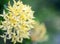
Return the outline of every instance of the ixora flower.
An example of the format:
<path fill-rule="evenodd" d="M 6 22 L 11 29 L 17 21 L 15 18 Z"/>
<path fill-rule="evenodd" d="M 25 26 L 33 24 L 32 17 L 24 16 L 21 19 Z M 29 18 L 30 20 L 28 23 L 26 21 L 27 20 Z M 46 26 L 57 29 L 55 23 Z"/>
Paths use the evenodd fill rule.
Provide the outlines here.
<path fill-rule="evenodd" d="M 1 29 L 6 31 L 5 32 L 1 37 L 3 37 L 5 42 L 6 42 L 6 39 L 11 39 L 12 41 L 13 43 L 14 41 L 14 44 L 17 42 L 20 42 L 20 44 L 23 40 L 23 38 L 28 38 L 28 40 L 30 36 L 30 32 L 29 32 L 33 27 L 32 23 L 34 23 L 34 16 L 33 15 L 34 11 L 32 11 L 30 6 L 29 5 L 25 5 L 19 0 L 17 2 L 14 0 L 12 1 L 14 2 L 12 6 L 10 2 L 10 0 L 7 7 L 8 11 L 8 13 L 5 12 L 7 11 L 3 11 L 3 15 L 0 15 L 6 20 L 2 21 L 2 25 L 0 25 L 0 28 L 3 28 Z"/>

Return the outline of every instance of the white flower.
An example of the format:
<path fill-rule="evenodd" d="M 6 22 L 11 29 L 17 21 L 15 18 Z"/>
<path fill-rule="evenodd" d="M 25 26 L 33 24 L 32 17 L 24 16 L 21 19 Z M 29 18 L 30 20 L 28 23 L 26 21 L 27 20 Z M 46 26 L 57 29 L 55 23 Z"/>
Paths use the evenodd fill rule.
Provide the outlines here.
<path fill-rule="evenodd" d="M 26 5 L 25 5 L 19 0 L 18 1 L 17 3 L 15 0 L 13 0 L 14 2 L 14 3 L 12 7 L 9 1 L 8 6 L 8 12 L 7 14 L 4 10 L 3 13 L 2 17 L 6 20 L 4 21 L 2 21 L 2 25 L 0 26 L 4 29 L 1 30 L 6 30 L 6 31 L 3 36 L 5 36 L 2 38 L 6 38 L 3 40 L 7 41 L 5 40 L 8 39 L 12 39 L 12 42 L 14 42 L 14 44 L 17 42 L 22 42 L 23 38 L 28 38 L 29 40 L 30 33 L 28 32 L 32 29 L 30 28 L 34 28 L 33 27 L 32 23 L 34 22 L 33 18 L 34 19 L 33 13 L 35 12 L 33 11 L 32 11 L 30 6 Z"/>

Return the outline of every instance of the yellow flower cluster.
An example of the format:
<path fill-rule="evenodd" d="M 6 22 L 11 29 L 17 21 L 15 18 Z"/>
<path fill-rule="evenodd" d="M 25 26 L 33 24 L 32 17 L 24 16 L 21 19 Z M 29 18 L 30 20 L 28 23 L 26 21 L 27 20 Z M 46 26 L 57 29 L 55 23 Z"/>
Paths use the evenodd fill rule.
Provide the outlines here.
<path fill-rule="evenodd" d="M 3 21 L 1 26 L 0 27 L 1 28 L 3 29 L 1 30 L 6 30 L 6 31 L 3 36 L 0 37 L 3 37 L 5 42 L 6 42 L 6 39 L 12 39 L 12 42 L 14 42 L 14 44 L 17 42 L 22 42 L 23 38 L 28 38 L 29 40 L 30 35 L 29 30 L 30 32 L 31 28 L 33 28 L 32 22 L 33 23 L 34 22 L 33 18 L 34 19 L 33 13 L 35 12 L 33 11 L 32 11 L 30 6 L 29 5 L 25 5 L 19 0 L 17 2 L 14 0 L 12 1 L 14 2 L 12 6 L 9 1 L 7 8 L 8 6 L 7 10 L 8 8 L 8 12 L 7 14 L 4 10 L 3 13 L 4 14 L 0 16 L 4 16 L 2 17 L 6 20 L 4 21 Z"/>

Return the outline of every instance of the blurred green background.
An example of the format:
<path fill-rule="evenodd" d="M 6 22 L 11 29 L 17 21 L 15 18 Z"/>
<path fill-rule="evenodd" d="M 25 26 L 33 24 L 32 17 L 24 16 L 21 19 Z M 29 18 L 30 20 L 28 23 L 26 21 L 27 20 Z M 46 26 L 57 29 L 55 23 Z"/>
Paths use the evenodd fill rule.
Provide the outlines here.
<path fill-rule="evenodd" d="M 26 40 L 26 38 L 22 44 L 60 44 L 60 0 L 22 0 L 24 4 L 25 4 L 29 5 L 33 8 L 31 9 L 35 11 L 34 15 L 36 18 L 36 20 L 39 20 L 42 24 L 42 22 L 45 23 L 46 29 L 47 27 L 47 32 L 49 36 L 49 39 L 47 41 L 43 42 L 33 42 L 30 40 Z M 2 14 L 3 13 L 4 5 L 8 3 L 9 0 L 0 0 L 0 14 Z M 4 39 L 0 38 L 0 44 L 4 44 L 3 40 Z M 9 42 L 11 40 L 6 40 L 8 41 L 7 44 L 13 44 Z M 1 20 L 4 18 L 0 17 L 0 21 Z M 3 31 L 0 31 L 0 35 L 2 32 Z M 17 44 L 19 44 L 18 42 Z"/>

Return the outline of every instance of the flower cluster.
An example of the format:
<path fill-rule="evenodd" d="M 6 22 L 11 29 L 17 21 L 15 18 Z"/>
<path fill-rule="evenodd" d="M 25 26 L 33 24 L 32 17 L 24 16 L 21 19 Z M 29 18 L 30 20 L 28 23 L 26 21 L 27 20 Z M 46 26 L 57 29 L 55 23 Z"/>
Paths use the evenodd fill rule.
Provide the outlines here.
<path fill-rule="evenodd" d="M 10 2 L 10 0 L 7 7 L 8 11 L 8 13 L 5 12 L 7 11 L 3 11 L 3 15 L 0 15 L 6 20 L 2 21 L 2 25 L 0 25 L 0 28 L 3 28 L 1 29 L 6 31 L 5 32 L 1 37 L 3 37 L 5 42 L 6 42 L 6 39 L 12 39 L 12 42 L 14 42 L 14 44 L 17 42 L 22 42 L 23 38 L 28 38 L 29 40 L 30 35 L 29 30 L 30 32 L 31 28 L 33 28 L 32 22 L 33 24 L 34 20 L 34 16 L 33 15 L 34 11 L 32 11 L 30 6 L 29 5 L 25 5 L 19 0 L 17 2 L 14 0 L 12 1 L 14 2 L 12 6 Z"/>
<path fill-rule="evenodd" d="M 32 31 L 31 36 L 32 41 L 37 42 L 43 42 L 47 41 L 49 36 L 48 35 L 46 29 L 46 27 L 44 23 L 41 23 L 38 21 L 33 24 L 34 27 Z"/>

